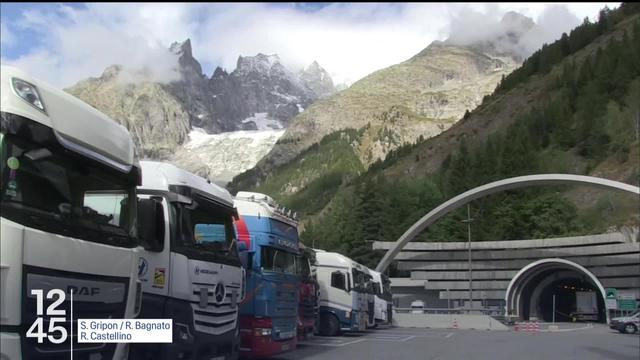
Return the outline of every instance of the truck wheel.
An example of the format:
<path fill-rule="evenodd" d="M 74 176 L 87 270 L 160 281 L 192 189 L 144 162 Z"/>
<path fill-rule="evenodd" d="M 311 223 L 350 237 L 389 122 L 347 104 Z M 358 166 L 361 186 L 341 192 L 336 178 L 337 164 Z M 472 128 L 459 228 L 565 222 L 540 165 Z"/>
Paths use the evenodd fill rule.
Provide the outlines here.
<path fill-rule="evenodd" d="M 338 319 L 334 316 L 329 316 L 329 336 L 334 336 L 338 335 L 340 331 L 340 327 Z"/>
<path fill-rule="evenodd" d="M 636 332 L 637 330 L 634 324 L 629 323 L 625 325 L 624 332 L 628 334 L 632 334 Z"/>
<path fill-rule="evenodd" d="M 331 315 L 326 315 L 320 318 L 320 334 L 323 336 L 333 336 L 337 335 L 340 329 L 339 327 L 339 323 L 335 316 Z"/>

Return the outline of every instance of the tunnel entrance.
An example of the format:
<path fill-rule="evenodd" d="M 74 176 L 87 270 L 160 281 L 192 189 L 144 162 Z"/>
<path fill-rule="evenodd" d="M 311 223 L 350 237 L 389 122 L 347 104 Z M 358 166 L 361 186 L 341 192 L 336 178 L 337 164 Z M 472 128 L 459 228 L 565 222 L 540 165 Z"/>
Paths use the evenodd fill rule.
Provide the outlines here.
<path fill-rule="evenodd" d="M 607 322 L 607 315 L 604 302 L 604 290 L 597 278 L 587 270 L 579 265 L 563 259 L 543 259 L 528 265 L 521 270 L 511 281 L 507 290 L 506 300 L 507 306 L 507 314 L 518 317 L 522 320 L 536 320 L 550 322 L 554 320 L 554 297 L 555 299 L 555 322 L 574 321 L 584 321 Z"/>

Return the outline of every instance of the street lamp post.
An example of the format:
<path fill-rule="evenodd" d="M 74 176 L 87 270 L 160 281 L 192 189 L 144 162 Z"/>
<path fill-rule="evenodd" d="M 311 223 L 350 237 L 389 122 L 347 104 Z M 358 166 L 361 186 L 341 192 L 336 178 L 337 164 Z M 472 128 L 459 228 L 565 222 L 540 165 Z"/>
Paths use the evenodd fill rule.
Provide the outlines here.
<path fill-rule="evenodd" d="M 463 223 L 467 223 L 468 233 L 468 270 L 469 292 L 469 306 L 468 313 L 472 312 L 471 311 L 472 305 L 472 269 L 471 246 L 471 223 L 474 219 L 470 218 L 470 204 L 468 204 L 467 209 L 468 215 L 466 220 L 462 220 Z"/>

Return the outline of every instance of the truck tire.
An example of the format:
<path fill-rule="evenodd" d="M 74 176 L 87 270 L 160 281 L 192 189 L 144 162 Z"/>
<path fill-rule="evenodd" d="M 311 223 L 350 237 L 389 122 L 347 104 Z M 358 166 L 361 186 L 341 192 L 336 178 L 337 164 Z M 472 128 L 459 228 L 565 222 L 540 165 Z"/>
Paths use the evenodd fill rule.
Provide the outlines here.
<path fill-rule="evenodd" d="M 331 314 L 332 315 L 326 315 L 320 318 L 320 334 L 323 336 L 335 336 L 339 333 L 340 329 L 339 322 L 335 316 Z"/>
<path fill-rule="evenodd" d="M 626 324 L 625 323 L 624 331 L 625 333 L 630 334 L 634 334 L 637 330 L 636 326 L 634 324 L 630 323 Z"/>

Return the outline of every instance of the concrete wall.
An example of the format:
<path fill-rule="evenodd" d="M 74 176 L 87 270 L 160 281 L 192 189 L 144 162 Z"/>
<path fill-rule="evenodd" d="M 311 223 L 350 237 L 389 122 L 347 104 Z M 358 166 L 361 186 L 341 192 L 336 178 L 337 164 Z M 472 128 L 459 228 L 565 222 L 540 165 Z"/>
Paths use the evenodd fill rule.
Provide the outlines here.
<path fill-rule="evenodd" d="M 503 303 L 506 289 L 509 283 L 519 270 L 531 263 L 546 258 L 559 258 L 568 260 L 583 266 L 597 277 L 604 287 L 613 287 L 634 292 L 640 300 L 640 242 L 638 242 L 638 229 L 627 229 L 622 232 L 596 235 L 548 239 L 505 241 L 488 241 L 472 242 L 472 265 L 473 299 L 488 304 L 496 304 Z M 412 300 L 424 300 L 428 307 L 447 307 L 447 298 L 454 300 L 468 301 L 468 280 L 469 276 L 467 242 L 440 242 L 436 243 L 409 243 L 397 257 L 398 269 L 410 271 L 411 278 L 392 278 L 392 290 L 398 307 L 409 307 Z M 386 242 L 374 242 L 374 249 L 389 249 L 392 243 Z"/>
<path fill-rule="evenodd" d="M 458 329 L 494 330 L 503 331 L 510 330 L 506 326 L 489 316 L 483 315 L 470 315 L 464 314 L 450 315 L 428 314 L 417 314 L 393 313 L 393 325 L 400 327 L 431 328 L 437 328 L 454 329 L 454 320 Z"/>

